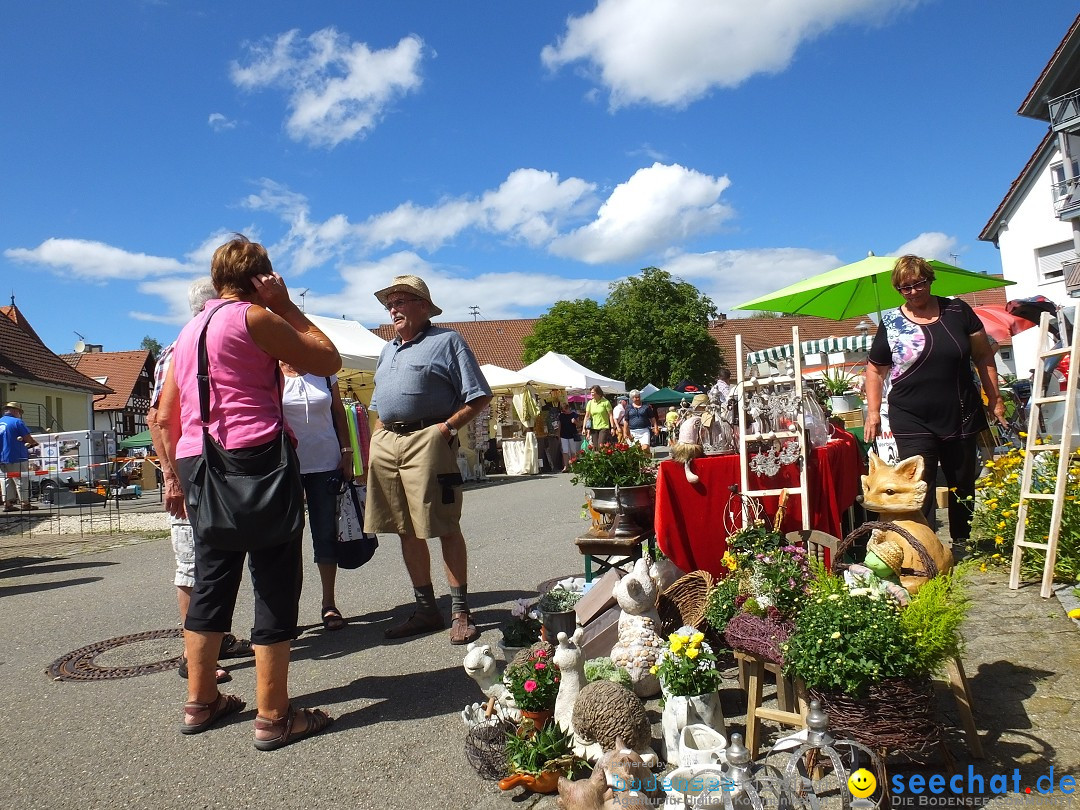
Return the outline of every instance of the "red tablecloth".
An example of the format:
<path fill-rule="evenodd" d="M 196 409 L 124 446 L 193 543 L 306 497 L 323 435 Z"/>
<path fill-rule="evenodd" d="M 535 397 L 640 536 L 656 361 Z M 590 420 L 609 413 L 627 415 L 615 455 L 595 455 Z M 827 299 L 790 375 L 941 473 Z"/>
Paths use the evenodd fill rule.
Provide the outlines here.
<path fill-rule="evenodd" d="M 657 541 L 664 554 L 685 571 L 705 570 L 716 576 L 721 576 L 721 559 L 727 547 L 724 518 L 732 485 L 741 486 L 739 455 L 705 457 L 694 461 L 691 466 L 700 479 L 695 485 L 687 482 L 682 464 L 668 460 L 659 465 L 655 519 Z M 808 466 L 808 484 L 810 495 L 810 527 L 841 537 L 841 516 L 854 502 L 860 491 L 861 464 L 856 439 L 848 433 L 838 430 L 826 446 L 813 450 Z M 785 465 L 778 476 L 769 479 L 750 474 L 750 486 L 756 490 L 799 486 L 798 469 L 793 465 Z M 787 515 L 781 529 L 785 532 L 802 529 L 800 496 L 794 495 L 788 499 Z M 769 497 L 760 499 L 769 516 L 775 514 L 778 498 Z"/>

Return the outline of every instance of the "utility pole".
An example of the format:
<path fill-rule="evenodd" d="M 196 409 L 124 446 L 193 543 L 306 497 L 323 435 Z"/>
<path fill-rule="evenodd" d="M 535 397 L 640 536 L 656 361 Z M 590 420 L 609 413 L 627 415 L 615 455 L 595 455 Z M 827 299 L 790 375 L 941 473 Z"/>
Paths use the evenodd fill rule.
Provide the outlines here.
<path fill-rule="evenodd" d="M 480 307 L 477 305 L 472 305 L 468 308 L 470 308 L 470 314 L 473 316 L 474 322 L 478 319 L 480 312 Z"/>

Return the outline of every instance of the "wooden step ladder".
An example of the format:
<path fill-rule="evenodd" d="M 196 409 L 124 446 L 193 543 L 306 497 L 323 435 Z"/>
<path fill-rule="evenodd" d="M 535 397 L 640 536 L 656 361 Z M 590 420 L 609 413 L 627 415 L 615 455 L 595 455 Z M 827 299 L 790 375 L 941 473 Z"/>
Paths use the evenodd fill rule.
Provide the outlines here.
<path fill-rule="evenodd" d="M 1080 330 L 1075 327 L 1080 316 L 1080 305 L 1076 305 L 1071 341 L 1065 337 L 1067 329 L 1062 308 L 1058 312 L 1058 325 L 1062 338 L 1055 348 L 1038 352 L 1033 384 L 1018 510 L 1009 586 L 1013 590 L 1019 588 L 1021 564 L 1024 548 L 1042 550 L 1046 553 L 1041 586 L 1041 596 L 1048 599 L 1052 593 L 1053 578 L 1067 486 L 1068 474 L 1073 448 L 1073 430 L 1077 389 L 1077 367 L 1080 362 Z M 1039 500 L 1053 502 L 1047 541 L 1026 540 L 1025 527 L 1030 502 Z M 1071 353 L 1065 393 L 1046 395 L 1047 374 L 1045 360 L 1058 358 Z M 1059 452 L 1054 489 L 1048 492 L 1044 486 L 1033 492 L 1036 462 L 1040 455 L 1048 452 Z M 1062 402 L 1065 408 L 1058 442 L 1035 443 L 1042 439 L 1041 426 L 1045 424 L 1042 411 L 1043 406 Z M 1045 347 L 1049 331 L 1050 313 L 1043 312 L 1040 321 L 1039 347 Z"/>

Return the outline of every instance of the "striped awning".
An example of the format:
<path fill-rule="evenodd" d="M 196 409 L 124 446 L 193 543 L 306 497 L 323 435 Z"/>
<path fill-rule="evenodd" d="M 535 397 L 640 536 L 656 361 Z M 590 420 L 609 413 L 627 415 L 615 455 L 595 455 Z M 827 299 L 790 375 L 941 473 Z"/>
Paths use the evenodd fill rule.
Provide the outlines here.
<path fill-rule="evenodd" d="M 800 345 L 803 355 L 819 353 L 832 353 L 846 351 L 869 351 L 873 341 L 873 335 L 863 336 L 834 337 L 805 341 L 801 341 Z M 747 358 L 747 364 L 755 364 L 763 362 L 774 362 L 793 357 L 794 353 L 793 344 L 784 345 L 748 353 Z"/>

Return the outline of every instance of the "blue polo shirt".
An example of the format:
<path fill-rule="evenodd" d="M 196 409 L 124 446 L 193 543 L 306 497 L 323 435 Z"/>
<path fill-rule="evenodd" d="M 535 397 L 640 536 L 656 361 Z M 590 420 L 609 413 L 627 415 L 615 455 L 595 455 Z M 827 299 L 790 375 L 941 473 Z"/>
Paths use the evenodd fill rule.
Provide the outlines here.
<path fill-rule="evenodd" d="M 29 460 L 28 447 L 16 438 L 29 436 L 30 432 L 22 419 L 11 415 L 4 415 L 0 420 L 0 463 L 13 463 Z"/>
<path fill-rule="evenodd" d="M 382 423 L 447 419 L 465 404 L 480 397 L 491 396 L 491 391 L 471 350 L 457 332 L 429 324 L 419 335 L 404 344 L 399 337 L 386 344 L 380 355 L 374 379 L 375 389 L 370 407 L 377 412 Z"/>

